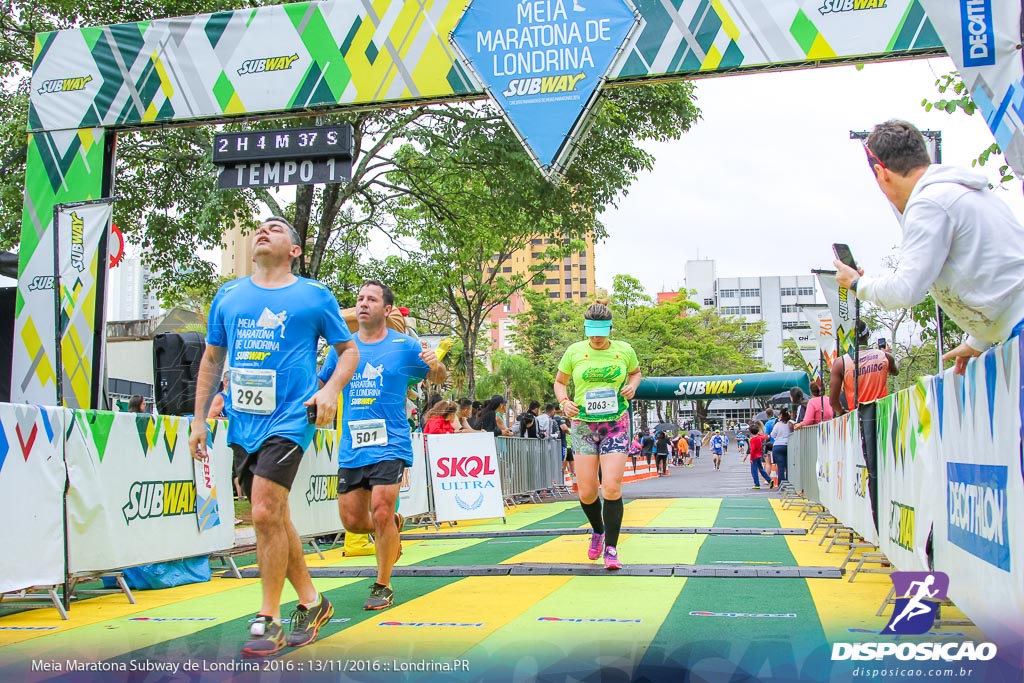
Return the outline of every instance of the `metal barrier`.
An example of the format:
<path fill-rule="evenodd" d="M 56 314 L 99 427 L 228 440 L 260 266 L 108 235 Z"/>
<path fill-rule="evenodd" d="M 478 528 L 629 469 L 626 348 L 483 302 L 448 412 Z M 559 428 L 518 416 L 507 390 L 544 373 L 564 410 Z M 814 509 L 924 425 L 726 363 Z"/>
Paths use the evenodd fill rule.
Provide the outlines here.
<path fill-rule="evenodd" d="M 562 485 L 561 447 L 559 440 L 512 437 L 496 437 L 496 446 L 501 472 L 502 493 L 506 496 L 526 495 L 539 491 L 549 490 Z"/>
<path fill-rule="evenodd" d="M 819 425 L 815 425 L 798 429 L 789 437 L 788 459 L 789 479 L 798 491 L 802 491 L 807 499 L 815 501 L 819 500 L 819 492 L 817 474 L 818 446 L 819 442 Z"/>

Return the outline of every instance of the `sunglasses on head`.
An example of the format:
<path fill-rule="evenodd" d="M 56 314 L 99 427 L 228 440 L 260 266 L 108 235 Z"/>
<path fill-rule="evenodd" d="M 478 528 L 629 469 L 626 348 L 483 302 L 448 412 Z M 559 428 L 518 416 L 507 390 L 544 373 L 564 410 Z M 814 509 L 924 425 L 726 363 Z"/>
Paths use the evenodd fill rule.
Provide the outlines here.
<path fill-rule="evenodd" d="M 867 144 L 866 140 L 861 140 L 866 153 L 869 165 L 873 170 L 876 164 L 887 170 L 886 166 L 874 152 L 870 148 Z"/>

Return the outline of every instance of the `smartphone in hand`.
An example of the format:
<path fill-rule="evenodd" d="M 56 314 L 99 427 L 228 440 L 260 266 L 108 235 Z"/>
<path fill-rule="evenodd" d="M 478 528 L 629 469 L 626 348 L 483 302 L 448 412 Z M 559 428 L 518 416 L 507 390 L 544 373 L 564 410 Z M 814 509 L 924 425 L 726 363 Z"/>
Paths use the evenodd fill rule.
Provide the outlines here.
<path fill-rule="evenodd" d="M 858 267 L 847 244 L 839 243 L 835 243 L 832 245 L 835 256 L 839 261 L 857 271 Z"/>

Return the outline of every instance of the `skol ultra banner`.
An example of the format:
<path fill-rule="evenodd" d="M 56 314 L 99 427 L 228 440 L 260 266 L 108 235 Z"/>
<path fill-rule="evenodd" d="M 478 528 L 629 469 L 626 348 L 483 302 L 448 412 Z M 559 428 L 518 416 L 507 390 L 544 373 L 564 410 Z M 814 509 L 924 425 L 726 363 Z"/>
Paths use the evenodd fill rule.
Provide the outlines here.
<path fill-rule="evenodd" d="M 103 303 L 102 293 L 106 288 L 107 263 L 105 234 L 109 231 L 113 207 L 108 201 L 102 201 L 79 206 L 59 206 L 56 212 L 56 242 L 58 273 L 56 296 L 58 300 L 57 326 L 60 336 L 60 361 L 56 376 L 61 384 L 64 405 L 73 408 L 91 408 L 98 393 L 94 368 L 100 368 L 105 336 L 103 328 L 105 317 L 98 309 Z"/>
<path fill-rule="evenodd" d="M 972 101 L 976 104 L 1010 165 L 1019 176 L 1024 176 L 1024 67 L 1020 54 L 1022 5 L 1018 2 L 995 0 L 920 0 L 932 19 L 932 23 L 969 90 Z"/>
<path fill-rule="evenodd" d="M 179 417 L 99 411 L 74 411 L 67 428 L 66 458 L 69 475 L 69 488 L 67 497 L 69 569 L 72 573 L 98 571 L 206 554 L 234 546 L 234 526 L 225 520 L 201 532 L 196 524 L 197 501 L 192 459 L 188 447 L 189 419 Z M 216 482 L 232 482 L 232 454 L 226 443 L 226 421 L 211 421 L 207 445 Z M 219 515 L 229 515 L 233 509 L 233 487 L 221 484 L 217 490 Z"/>
<path fill-rule="evenodd" d="M 6 521 L 3 536 L 3 550 L 0 554 L 0 593 L 36 586 L 63 583 L 65 575 L 63 517 L 63 499 L 66 477 L 63 455 L 66 421 L 71 413 L 63 409 L 24 405 L 0 404 L 0 513 Z"/>
<path fill-rule="evenodd" d="M 848 289 L 840 287 L 837 282 L 835 271 L 815 271 L 832 317 L 834 333 L 838 345 L 837 356 L 853 352 L 856 341 L 854 327 L 856 295 Z"/>
<path fill-rule="evenodd" d="M 481 433 L 464 435 L 427 435 L 427 454 L 433 490 L 436 517 L 438 521 L 453 521 L 475 519 L 502 518 L 504 514 L 499 465 L 494 437 L 490 434 Z"/>

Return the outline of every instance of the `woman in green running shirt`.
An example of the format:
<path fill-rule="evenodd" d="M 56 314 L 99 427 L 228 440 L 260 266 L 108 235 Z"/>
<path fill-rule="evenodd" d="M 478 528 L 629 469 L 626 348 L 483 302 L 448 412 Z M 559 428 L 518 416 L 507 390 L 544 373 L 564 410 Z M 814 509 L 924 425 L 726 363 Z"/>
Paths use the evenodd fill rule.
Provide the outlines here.
<path fill-rule="evenodd" d="M 570 437 L 574 453 L 581 506 L 592 526 L 592 532 L 588 555 L 591 560 L 597 559 L 603 551 L 606 570 L 616 570 L 622 567 L 616 547 L 623 517 L 621 486 L 629 442 L 629 426 L 628 401 L 632 399 L 641 379 L 636 353 L 628 343 L 610 339 L 612 314 L 605 299 L 590 306 L 585 315 L 585 333 L 588 339 L 571 345 L 560 360 L 554 385 L 555 395 L 566 417 L 572 419 Z M 603 474 L 600 485 L 604 495 L 603 511 L 599 493 L 598 466 Z M 573 397 L 569 398 L 568 385 L 571 379 L 574 387 Z"/>

